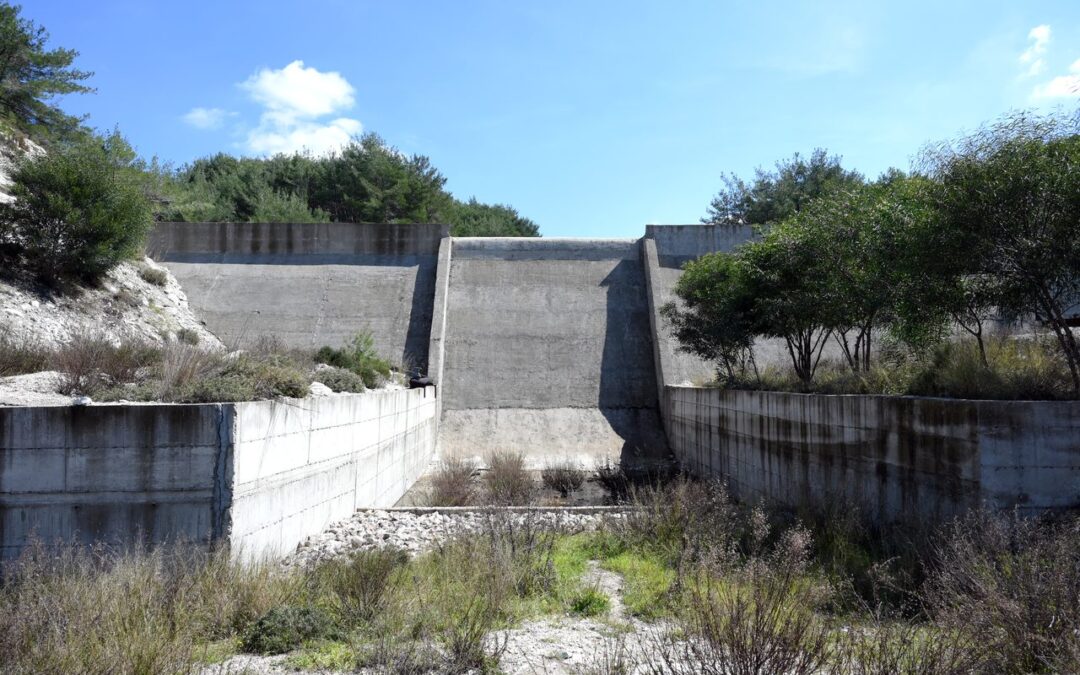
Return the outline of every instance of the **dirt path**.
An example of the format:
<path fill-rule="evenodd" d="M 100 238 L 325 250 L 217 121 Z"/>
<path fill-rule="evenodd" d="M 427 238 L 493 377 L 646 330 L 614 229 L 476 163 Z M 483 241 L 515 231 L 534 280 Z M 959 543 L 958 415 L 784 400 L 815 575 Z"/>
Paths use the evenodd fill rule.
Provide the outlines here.
<path fill-rule="evenodd" d="M 654 632 L 655 627 L 627 615 L 622 598 L 623 578 L 618 574 L 602 569 L 596 561 L 590 561 L 588 571 L 583 581 L 583 588 L 593 587 L 607 595 L 610 601 L 609 611 L 603 616 L 584 618 L 568 616 L 547 618 L 493 634 L 492 640 L 505 640 L 505 650 L 500 663 L 501 669 L 509 675 L 566 674 L 594 671 L 611 672 L 616 664 L 630 664 L 632 655 L 641 652 L 641 642 Z"/>

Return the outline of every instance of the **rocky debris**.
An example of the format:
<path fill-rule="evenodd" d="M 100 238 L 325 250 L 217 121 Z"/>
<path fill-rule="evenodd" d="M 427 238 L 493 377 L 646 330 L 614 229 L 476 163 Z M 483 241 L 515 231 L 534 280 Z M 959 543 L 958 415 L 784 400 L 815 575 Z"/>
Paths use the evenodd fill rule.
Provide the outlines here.
<path fill-rule="evenodd" d="M 112 341 L 139 339 L 159 344 L 180 339 L 210 348 L 222 348 L 222 344 L 190 310 L 187 299 L 179 283 L 167 270 L 148 258 L 142 260 L 121 263 L 108 273 L 99 287 L 82 289 L 64 294 L 53 294 L 27 280 L 0 279 L 0 322 L 5 336 L 17 340 L 24 340 L 49 348 L 58 347 L 76 336 L 99 336 Z M 161 280 L 161 285 L 149 282 L 144 276 Z"/>
<path fill-rule="evenodd" d="M 336 523 L 320 534 L 308 537 L 288 559 L 287 564 L 307 567 L 325 559 L 347 555 L 354 552 L 395 546 L 414 555 L 433 548 L 455 536 L 483 533 L 489 529 L 493 518 L 510 520 L 513 525 L 522 526 L 527 520 L 534 526 L 568 532 L 590 531 L 598 528 L 605 518 L 620 518 L 620 513 L 591 510 L 541 509 L 529 510 L 418 509 L 414 510 L 358 510 L 350 519 Z"/>
<path fill-rule="evenodd" d="M 330 396 L 335 393 L 331 388 L 320 382 L 311 382 L 309 386 L 309 395 L 318 397 L 321 396 Z"/>

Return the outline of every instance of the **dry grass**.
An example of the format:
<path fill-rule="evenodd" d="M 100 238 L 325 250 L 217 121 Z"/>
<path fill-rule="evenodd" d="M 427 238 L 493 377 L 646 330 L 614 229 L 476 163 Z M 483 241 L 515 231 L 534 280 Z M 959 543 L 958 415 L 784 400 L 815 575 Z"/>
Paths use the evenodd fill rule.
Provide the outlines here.
<path fill-rule="evenodd" d="M 50 351 L 39 343 L 32 340 L 17 337 L 8 330 L 0 328 L 0 377 L 4 377 L 39 372 L 48 369 L 50 360 Z"/>
<path fill-rule="evenodd" d="M 162 357 L 162 350 L 154 345 L 134 340 L 114 342 L 102 336 L 89 335 L 76 337 L 57 350 L 51 357 L 53 368 L 61 372 L 59 392 L 66 395 L 80 394 L 93 396 L 109 387 L 134 381 L 142 370 L 159 363 Z"/>
<path fill-rule="evenodd" d="M 568 498 L 570 494 L 580 489 L 584 484 L 587 474 L 585 470 L 571 460 L 564 461 L 546 466 L 541 472 L 542 481 L 545 487 L 557 491 L 563 499 Z"/>
<path fill-rule="evenodd" d="M 9 567 L 0 594 L 0 670 L 7 672 L 111 672 L 134 673 L 186 672 L 199 657 L 200 643 L 227 636 L 273 607 L 301 594 L 302 586 L 293 579 L 269 566 L 242 567 L 231 563 L 225 553 L 203 554 L 179 547 L 170 551 L 113 553 L 102 550 L 54 549 L 37 548 L 26 552 L 17 564 Z"/>
<path fill-rule="evenodd" d="M 487 458 L 487 469 L 483 476 L 486 500 L 488 504 L 503 506 L 517 506 L 528 505 L 534 496 L 536 487 L 530 473 L 526 468 L 525 456 L 522 452 L 501 451 L 490 454 Z"/>
<path fill-rule="evenodd" d="M 465 506 L 473 504 L 476 498 L 476 489 L 473 477 L 476 472 L 476 468 L 471 461 L 459 458 L 448 458 L 440 463 L 439 468 L 430 475 L 430 482 L 423 499 L 427 506 Z"/>
<path fill-rule="evenodd" d="M 933 620 L 949 629 L 974 633 L 987 653 L 991 669 L 997 672 L 1080 672 L 1080 518 L 1068 517 L 1060 520 L 1026 518 L 1013 514 L 998 515 L 975 513 L 953 523 L 940 536 L 934 549 L 930 577 L 921 595 Z"/>

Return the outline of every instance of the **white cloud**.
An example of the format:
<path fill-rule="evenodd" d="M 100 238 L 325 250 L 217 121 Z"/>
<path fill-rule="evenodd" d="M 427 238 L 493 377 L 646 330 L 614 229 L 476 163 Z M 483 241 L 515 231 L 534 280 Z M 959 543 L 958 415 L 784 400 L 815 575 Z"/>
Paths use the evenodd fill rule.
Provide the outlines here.
<path fill-rule="evenodd" d="M 326 123 L 295 121 L 287 126 L 264 122 L 248 134 L 246 144 L 249 150 L 258 154 L 269 155 L 281 153 L 289 154 L 306 150 L 316 154 L 323 154 L 342 147 L 362 131 L 362 125 L 357 119 L 339 118 Z"/>
<path fill-rule="evenodd" d="M 1045 84 L 1036 86 L 1033 92 L 1033 97 L 1046 99 L 1051 98 L 1061 98 L 1080 97 L 1080 58 L 1069 66 L 1069 74 L 1055 77 Z"/>
<path fill-rule="evenodd" d="M 295 60 L 280 70 L 261 69 L 241 85 L 254 100 L 264 105 L 268 110 L 291 116 L 313 118 L 329 114 L 352 107 L 354 103 L 354 89 L 338 72 L 321 72 L 313 68 L 305 68 L 302 60 Z"/>
<path fill-rule="evenodd" d="M 1029 66 L 1025 76 L 1035 76 L 1041 74 L 1045 68 L 1044 56 L 1051 37 L 1051 26 L 1044 24 L 1033 28 L 1028 32 L 1029 46 L 1019 57 L 1020 63 Z"/>
<path fill-rule="evenodd" d="M 213 108 L 195 107 L 182 117 L 183 121 L 189 125 L 198 129 L 205 130 L 211 130 L 221 128 L 227 118 L 236 114 L 219 108 Z"/>
<path fill-rule="evenodd" d="M 354 106 L 354 87 L 337 72 L 322 72 L 310 67 L 305 68 L 302 61 L 296 60 L 279 70 L 261 69 L 240 85 L 252 99 L 264 107 L 258 126 L 247 134 L 246 145 L 250 151 L 261 154 L 291 153 L 305 150 L 317 154 L 325 154 L 341 147 L 363 130 L 359 120 L 343 117 L 325 121 L 318 119 Z"/>

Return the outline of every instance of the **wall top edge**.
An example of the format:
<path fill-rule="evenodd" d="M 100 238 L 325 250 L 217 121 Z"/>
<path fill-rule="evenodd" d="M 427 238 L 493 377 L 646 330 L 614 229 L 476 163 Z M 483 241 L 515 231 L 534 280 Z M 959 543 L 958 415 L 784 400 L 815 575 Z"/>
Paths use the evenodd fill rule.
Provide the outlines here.
<path fill-rule="evenodd" d="M 68 410 L 91 415 L 95 411 L 137 411 L 213 409 L 243 405 L 280 404 L 303 408 L 307 405 L 326 400 L 354 400 L 380 398 L 403 395 L 410 395 L 427 398 L 428 396 L 435 397 L 437 388 L 433 386 L 410 389 L 387 389 L 371 390 L 360 393 L 337 393 L 327 396 L 311 396 L 303 398 L 281 397 L 273 399 L 208 403 L 178 403 L 158 402 L 136 403 L 103 402 L 85 406 L 65 405 L 31 406 L 0 406 L 0 414 L 10 411 L 59 411 Z"/>

